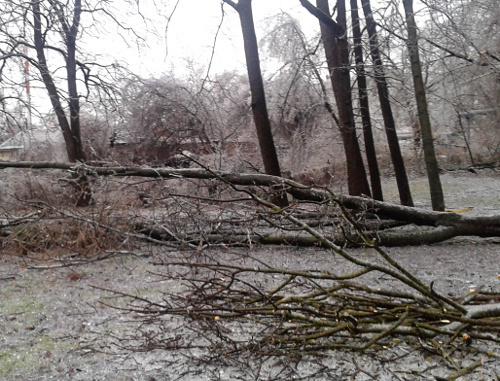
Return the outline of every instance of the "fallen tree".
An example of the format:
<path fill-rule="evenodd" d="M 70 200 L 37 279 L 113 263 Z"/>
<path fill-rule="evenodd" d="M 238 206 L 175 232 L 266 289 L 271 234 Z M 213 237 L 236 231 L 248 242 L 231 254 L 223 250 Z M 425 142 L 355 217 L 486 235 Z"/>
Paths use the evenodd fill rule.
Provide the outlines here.
<path fill-rule="evenodd" d="M 366 224 L 358 219 L 355 222 L 355 230 L 362 229 L 368 239 L 360 239 L 357 230 L 352 235 L 342 231 L 339 235 L 329 238 L 339 244 L 345 243 L 366 245 L 371 242 L 378 245 L 387 246 L 418 245 L 441 242 L 459 236 L 500 237 L 500 216 L 472 217 L 452 212 L 438 212 L 382 202 L 367 198 L 334 193 L 327 189 L 309 187 L 290 179 L 257 173 L 234 173 L 211 170 L 207 168 L 188 168 L 184 169 L 170 168 L 132 167 L 75 165 L 71 163 L 45 162 L 0 162 L 0 168 L 56 169 L 69 171 L 72 175 L 90 179 L 101 176 L 154 178 L 166 180 L 173 179 L 191 179 L 214 180 L 231 186 L 237 191 L 244 193 L 247 201 L 252 201 L 253 193 L 244 187 L 267 187 L 268 196 L 272 197 L 279 193 L 286 192 L 297 202 L 290 207 L 283 209 L 268 203 L 269 208 L 275 212 L 289 213 L 298 203 L 305 202 L 320 204 L 333 204 L 341 206 L 343 210 L 351 214 L 376 217 L 381 224 L 374 224 L 368 229 Z M 256 241 L 262 243 L 293 243 L 305 245 L 316 245 L 322 243 L 313 237 L 298 237 L 294 234 L 274 235 L 264 231 Z M 167 234 L 159 234 L 155 229 L 156 224 L 138 224 L 138 229 L 147 234 L 155 235 L 164 239 L 173 239 Z M 213 231 L 211 237 L 217 241 L 233 240 L 224 233 Z M 385 228 L 387 220 L 393 220 L 398 225 L 404 224 L 405 228 Z M 184 236 L 185 241 L 199 240 L 199 234 L 192 237 Z M 233 242 L 242 241 L 236 233 Z M 213 199 L 205 201 L 226 201 Z M 205 232 L 206 237 L 210 237 L 209 232 Z M 246 202 L 243 197 L 239 202 Z M 249 235 L 245 233 L 247 242 Z M 236 189 L 239 185 L 242 189 Z"/>

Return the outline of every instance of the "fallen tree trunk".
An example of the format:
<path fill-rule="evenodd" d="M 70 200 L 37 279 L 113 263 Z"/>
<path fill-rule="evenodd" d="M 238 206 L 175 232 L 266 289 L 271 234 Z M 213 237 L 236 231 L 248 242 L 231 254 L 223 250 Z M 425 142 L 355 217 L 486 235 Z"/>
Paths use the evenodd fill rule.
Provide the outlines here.
<path fill-rule="evenodd" d="M 256 173 L 245 174 L 217 171 L 200 168 L 177 169 L 173 168 L 115 167 L 102 167 L 79 164 L 51 162 L 0 162 L 0 169 L 7 168 L 56 169 L 69 171 L 92 176 L 141 177 L 165 179 L 215 179 L 236 186 L 262 186 L 269 187 L 275 192 L 286 192 L 297 200 L 325 203 L 330 201 L 337 203 L 347 209 L 374 214 L 380 218 L 404 222 L 404 223 L 431 227 L 425 230 L 416 229 L 410 230 L 390 230 L 375 234 L 379 244 L 390 246 L 423 244 L 440 242 L 458 236 L 500 237 L 500 216 L 478 217 L 471 217 L 451 212 L 437 212 L 429 210 L 392 204 L 361 197 L 333 193 L 327 189 L 312 188 L 292 180 L 280 177 Z M 280 240 L 268 238 L 266 241 L 278 242 Z M 287 237 L 281 243 L 292 241 Z"/>
<path fill-rule="evenodd" d="M 216 232 L 205 234 L 200 238 L 200 234 L 189 234 L 181 236 L 174 236 L 166 232 L 163 228 L 158 228 L 153 225 L 141 224 L 136 224 L 137 230 L 141 233 L 156 240 L 171 241 L 180 241 L 197 245 L 201 241 L 208 244 L 225 244 L 235 246 L 247 246 L 253 244 L 265 244 L 288 245 L 308 247 L 324 247 L 322 240 L 304 233 L 264 232 L 259 232 L 245 233 L 245 232 L 225 234 Z M 371 236 L 376 237 L 378 246 L 392 247 L 425 244 L 439 243 L 457 236 L 456 231 L 453 227 L 438 227 L 425 229 L 419 228 L 400 230 L 389 230 L 372 233 Z M 325 236 L 328 240 L 336 245 L 343 247 L 347 246 L 350 247 L 363 245 L 365 243 L 359 235 L 355 234 L 337 234 L 333 236 Z"/>

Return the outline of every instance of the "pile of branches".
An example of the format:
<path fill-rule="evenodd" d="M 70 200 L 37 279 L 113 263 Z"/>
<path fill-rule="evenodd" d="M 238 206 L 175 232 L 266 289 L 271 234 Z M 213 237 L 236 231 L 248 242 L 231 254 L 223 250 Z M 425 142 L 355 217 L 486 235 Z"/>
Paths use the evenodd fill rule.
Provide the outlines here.
<path fill-rule="evenodd" d="M 184 295 L 170 294 L 165 303 L 134 298 L 130 310 L 144 316 L 180 315 L 192 319 L 226 342 L 237 341 L 231 332 L 220 327 L 223 321 L 247 321 L 257 325 L 260 339 L 245 339 L 240 342 L 240 349 L 251 350 L 271 355 L 296 353 L 301 354 L 340 348 L 355 350 L 364 350 L 391 346 L 398 336 L 441 355 L 453 348 L 465 348 L 475 341 L 500 342 L 500 292 L 489 292 L 478 288 L 463 296 L 449 297 L 437 292 L 432 284 L 427 285 L 403 267 L 361 230 L 349 212 L 340 204 L 339 208 L 347 222 L 373 252 L 372 256 L 358 256 L 337 245 L 315 229 L 290 213 L 271 213 L 268 218 L 291 220 L 297 228 L 306 232 L 321 242 L 321 246 L 329 249 L 332 255 L 332 262 L 350 266 L 352 271 L 336 274 L 329 270 L 293 270 L 285 268 L 273 268 L 262 263 L 247 267 L 215 261 L 208 263 L 180 262 L 163 264 L 171 269 L 163 276 L 183 280 L 190 290 Z M 381 274 L 385 276 L 384 288 L 377 284 L 376 280 Z M 260 203 L 268 203 L 254 195 Z"/>
<path fill-rule="evenodd" d="M 283 209 L 271 204 L 272 194 L 265 198 L 229 183 L 232 188 L 249 196 L 258 205 L 268 209 L 259 212 L 259 219 L 286 235 L 293 230 L 296 238 L 301 234 L 314 239 L 315 244 L 329 250 L 335 263 L 348 263 L 349 272 L 335 273 L 328 269 L 295 270 L 287 268 L 274 268 L 261 263 L 246 267 L 235 264 L 221 263 L 217 260 L 164 263 L 170 270 L 161 276 L 184 281 L 188 292 L 168 294 L 161 302 L 130 296 L 131 304 L 127 311 L 136 313 L 150 322 L 165 316 L 181 316 L 190 320 L 209 342 L 209 351 L 223 357 L 249 352 L 257 356 L 302 356 L 306 354 L 317 355 L 335 349 L 342 349 L 362 352 L 393 347 L 403 341 L 408 345 L 440 356 L 457 369 L 457 373 L 447 379 L 455 379 L 471 372 L 484 364 L 484 358 L 464 367 L 452 355 L 466 351 L 478 342 L 500 344 L 500 291 L 487 291 L 480 288 L 471 289 L 468 294 L 450 297 L 435 290 L 432 283 L 428 285 L 398 263 L 378 242 L 377 237 L 373 235 L 373 219 L 368 210 L 363 211 L 348 209 L 342 200 L 333 196 L 320 202 L 302 202 L 300 206 Z M 180 338 L 173 341 L 159 334 L 152 339 L 148 334 L 147 348 L 172 348 L 185 346 Z M 371 251 L 373 255 L 359 256 L 348 251 L 349 244 L 363 246 Z M 342 247 L 324 233 L 343 234 Z M 485 351 L 486 361 L 496 361 L 494 353 Z M 384 277 L 384 287 L 375 280 Z M 376 220 L 380 227 L 384 224 L 380 220 Z M 205 246 L 198 246 L 200 253 Z"/>

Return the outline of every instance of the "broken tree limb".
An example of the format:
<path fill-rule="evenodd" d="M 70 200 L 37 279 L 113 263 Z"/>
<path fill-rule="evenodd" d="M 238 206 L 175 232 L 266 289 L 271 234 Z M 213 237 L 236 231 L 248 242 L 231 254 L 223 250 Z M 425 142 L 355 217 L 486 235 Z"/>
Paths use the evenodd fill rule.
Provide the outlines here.
<path fill-rule="evenodd" d="M 202 241 L 211 244 L 224 244 L 236 246 L 247 246 L 251 244 L 265 244 L 288 245 L 308 247 L 324 247 L 324 244 L 318 239 L 312 236 L 298 233 L 288 232 L 289 233 L 281 232 L 260 232 L 246 233 L 242 232 L 238 233 L 232 232 L 228 234 L 214 232 L 203 235 Z M 405 246 L 423 244 L 439 243 L 457 236 L 455 227 L 440 227 L 423 229 L 416 227 L 412 229 L 398 230 L 388 230 L 377 232 L 372 232 L 380 246 L 390 247 Z M 137 230 L 143 234 L 154 239 L 168 241 L 178 241 L 180 238 L 184 242 L 195 244 L 200 243 L 200 235 L 196 233 L 179 237 L 166 233 L 164 229 L 159 227 L 155 224 L 136 223 Z M 328 236 L 327 239 L 339 246 L 356 246 L 364 244 L 363 240 L 356 234 L 337 234 L 334 236 Z"/>
<path fill-rule="evenodd" d="M 451 212 L 436 212 L 419 208 L 409 207 L 378 201 L 368 198 L 333 193 L 327 189 L 312 188 L 292 180 L 280 177 L 256 173 L 235 173 L 196 168 L 179 169 L 175 168 L 160 168 L 125 166 L 103 167 L 80 164 L 53 162 L 0 162 L 0 169 L 7 168 L 56 169 L 82 173 L 89 176 L 142 177 L 164 179 L 218 179 L 237 186 L 261 186 L 272 187 L 273 191 L 281 191 L 286 192 L 297 200 L 322 203 L 329 202 L 337 202 L 347 209 L 375 214 L 380 218 L 393 220 L 421 226 L 428 226 L 432 228 L 425 230 L 400 231 L 396 229 L 378 233 L 379 243 L 387 246 L 401 245 L 435 243 L 459 236 L 500 237 L 500 216 L 478 217 L 471 217 Z"/>

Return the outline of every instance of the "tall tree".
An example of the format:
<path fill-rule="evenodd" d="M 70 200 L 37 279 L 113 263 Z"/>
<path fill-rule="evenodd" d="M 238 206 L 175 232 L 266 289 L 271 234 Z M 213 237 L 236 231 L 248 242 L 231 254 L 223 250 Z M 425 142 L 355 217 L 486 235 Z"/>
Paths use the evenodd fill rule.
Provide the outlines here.
<path fill-rule="evenodd" d="M 240 0 L 236 3 L 230 0 L 222 0 L 236 10 L 239 16 L 242 30 L 247 69 L 252 98 L 251 105 L 254 121 L 256 127 L 259 144 L 266 174 L 277 176 L 281 176 L 281 170 L 272 133 L 271 125 L 268 113 L 259 55 L 258 46 L 253 17 L 252 4 L 252 0 Z M 273 201 L 280 206 L 287 206 L 288 202 L 284 194 Z"/>
<path fill-rule="evenodd" d="M 350 195 L 371 195 L 355 127 L 349 66 L 349 49 L 346 32 L 346 12 L 344 0 L 337 1 L 338 17 L 337 22 L 330 17 L 330 9 L 328 0 L 316 0 L 316 7 L 306 0 L 300 0 L 301 4 L 313 15 L 319 19 L 322 39 L 335 98 L 338 110 L 339 127 L 343 142 L 347 165 L 348 187 Z"/>
<path fill-rule="evenodd" d="M 408 47 L 412 74 L 420 128 L 423 150 L 430 190 L 432 206 L 434 210 L 443 211 L 445 207 L 443 191 L 439 174 L 439 168 L 434 148 L 432 129 L 429 114 L 425 88 L 420 60 L 418 44 L 417 27 L 414 15 L 412 0 L 403 0 L 405 12 L 408 35 L 407 43 Z"/>
<path fill-rule="evenodd" d="M 64 138 L 69 162 L 86 162 L 81 136 L 80 113 L 80 104 L 77 83 L 76 42 L 78 36 L 82 11 L 81 0 L 75 0 L 72 9 L 68 4 L 64 5 L 56 1 L 42 4 L 46 7 L 42 13 L 40 1 L 31 1 L 31 8 L 33 19 L 33 39 L 38 61 L 37 66 L 48 94 Z M 64 109 L 53 76 L 48 66 L 45 50 L 52 48 L 49 44 L 46 34 L 50 30 L 51 24 L 46 17 L 47 13 L 55 15 L 54 23 L 59 22 L 58 28 L 63 44 L 68 97 L 69 116 Z M 75 175 L 76 205 L 85 206 L 90 204 L 92 197 L 89 185 L 85 176 Z M 65 16 L 69 9 L 73 14 L 69 17 Z"/>
<path fill-rule="evenodd" d="M 65 50 L 64 54 L 68 93 L 69 119 L 63 106 L 52 74 L 49 68 L 45 53 L 45 50 L 50 48 L 46 37 L 47 29 L 51 26 L 47 22 L 44 26 L 42 20 L 46 19 L 41 9 L 39 0 L 31 2 L 31 8 L 33 16 L 33 27 L 34 45 L 38 59 L 37 66 L 39 70 L 65 140 L 69 162 L 86 161 L 81 138 L 80 121 L 80 110 L 79 95 L 77 90 L 76 65 L 76 41 L 79 30 L 81 14 L 82 13 L 81 0 L 76 0 L 74 4 L 73 10 L 72 20 L 67 20 L 65 16 L 65 10 L 62 4 L 54 2 L 48 6 L 45 10 L 55 14 L 59 23 Z"/>
<path fill-rule="evenodd" d="M 389 96 L 389 91 L 384 68 L 379 47 L 377 31 L 370 2 L 369 0 L 362 0 L 362 5 L 365 17 L 367 29 L 370 41 L 370 50 L 375 72 L 375 77 L 379 99 L 388 143 L 400 197 L 401 205 L 413 206 L 413 202 L 406 170 L 399 143 L 396 127 Z"/>
<path fill-rule="evenodd" d="M 380 174 L 377 160 L 372 128 L 367 86 L 367 82 L 363 54 L 362 38 L 357 0 L 350 0 L 354 49 L 353 47 L 356 66 L 357 83 L 359 98 L 360 113 L 362 118 L 364 142 L 370 176 L 373 198 L 377 200 L 383 201 L 383 197 Z"/>
<path fill-rule="evenodd" d="M 23 60 L 30 64 L 30 82 L 41 82 L 47 94 L 57 123 L 62 132 L 69 161 L 74 163 L 87 161 L 82 137 L 81 106 L 85 104 L 95 109 L 100 107 L 104 108 L 110 105 L 117 93 L 115 82 L 112 73 L 121 73 L 121 66 L 114 64 L 110 65 L 101 60 L 97 62 L 95 54 L 86 52 L 82 38 L 92 38 L 92 29 L 105 33 L 105 22 L 110 20 L 123 31 L 134 34 L 133 30 L 122 23 L 113 12 L 112 0 L 99 3 L 79 0 L 0 0 L 0 78 L 4 79 L 17 86 L 15 76 L 4 75 Z M 76 205 L 88 205 L 91 201 L 90 187 L 84 176 L 75 175 L 72 183 L 76 186 Z M 82 26 L 82 18 L 88 22 Z M 38 114 L 46 113 L 38 109 Z"/>

